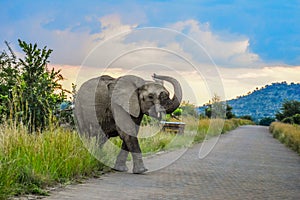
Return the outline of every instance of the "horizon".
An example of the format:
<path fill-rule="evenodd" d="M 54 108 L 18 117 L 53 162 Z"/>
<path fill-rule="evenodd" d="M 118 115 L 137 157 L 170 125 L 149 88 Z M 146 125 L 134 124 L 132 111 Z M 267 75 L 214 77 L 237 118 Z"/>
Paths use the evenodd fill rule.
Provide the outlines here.
<path fill-rule="evenodd" d="M 113 1 L 105 2 L 91 1 L 87 2 L 75 1 L 71 3 L 67 1 L 29 1 L 25 4 L 18 0 L 14 1 L 3 0 L 1 4 L 0 20 L 2 27 L 0 34 L 0 46 L 2 50 L 6 49 L 4 41 L 8 41 L 18 56 L 22 54 L 17 45 L 17 39 L 38 44 L 39 48 L 46 46 L 53 50 L 50 60 L 50 67 L 57 69 L 62 69 L 62 74 L 68 79 L 63 84 L 67 89 L 71 87 L 71 83 L 80 84 L 85 79 L 106 73 L 116 76 L 132 73 L 150 79 L 153 72 L 173 75 L 181 81 L 185 92 L 183 97 L 196 105 L 201 105 L 207 102 L 216 93 L 224 99 L 232 99 L 253 90 L 274 82 L 300 82 L 300 23 L 299 2 L 295 0 L 284 2 L 278 0 L 267 2 L 256 0 L 249 3 L 239 0 L 228 1 L 218 0 L 212 2 L 207 0 L 199 2 L 195 0 L 189 0 L 183 3 L 170 0 L 144 1 Z M 124 55 L 116 60 L 106 69 L 107 63 L 120 55 Z M 127 50 L 128 54 L 122 54 L 122 50 Z M 189 65 L 186 61 L 190 61 L 193 65 Z"/>

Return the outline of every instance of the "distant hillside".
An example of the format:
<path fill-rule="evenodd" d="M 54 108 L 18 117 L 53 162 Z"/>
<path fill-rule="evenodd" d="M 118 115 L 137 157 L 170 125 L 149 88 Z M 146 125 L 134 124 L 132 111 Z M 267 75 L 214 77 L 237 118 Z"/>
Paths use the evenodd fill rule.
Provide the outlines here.
<path fill-rule="evenodd" d="M 293 84 L 295 83 L 288 84 L 285 82 L 281 83 L 273 83 L 264 87 L 260 89 L 257 88 L 255 91 L 247 93 L 248 95 L 238 97 L 238 98 L 227 101 L 227 105 L 228 104 L 233 107 L 232 112 L 237 116 L 241 116 L 250 115 L 257 122 L 263 118 L 268 117 L 275 117 L 275 115 L 280 109 L 284 100 L 295 100 L 300 101 L 300 84 Z M 205 107 L 200 107 L 199 112 L 203 113 Z"/>

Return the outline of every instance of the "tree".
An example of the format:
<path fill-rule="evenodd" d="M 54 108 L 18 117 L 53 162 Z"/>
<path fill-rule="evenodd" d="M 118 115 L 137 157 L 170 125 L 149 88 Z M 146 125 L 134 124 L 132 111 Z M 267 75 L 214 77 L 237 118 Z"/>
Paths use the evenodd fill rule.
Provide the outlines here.
<path fill-rule="evenodd" d="M 189 116 L 198 117 L 198 114 L 196 110 L 196 106 L 188 101 L 183 101 L 177 111 L 175 110 L 174 112 L 176 111 L 177 113 L 172 113 L 177 116 L 183 115 L 181 116 Z"/>
<path fill-rule="evenodd" d="M 259 125 L 265 126 L 269 126 L 271 123 L 275 121 L 275 118 L 269 117 L 264 117 L 266 118 L 262 118 L 259 122 Z"/>
<path fill-rule="evenodd" d="M 230 119 L 235 117 L 236 116 L 232 113 L 232 109 L 233 109 L 231 106 L 227 104 L 226 107 L 226 119 Z"/>
<path fill-rule="evenodd" d="M 59 81 L 63 80 L 63 76 L 60 73 L 60 71 L 50 70 L 47 67 L 48 59 L 52 51 L 46 47 L 39 49 L 36 44 L 28 44 L 24 41 L 18 40 L 20 46 L 25 55 L 24 59 L 19 58 L 18 60 L 8 45 L 12 55 L 5 63 L 5 52 L 1 60 L 1 82 L 2 86 L 6 84 L 8 88 L 2 87 L 1 94 L 3 96 L 7 96 L 8 101 L 6 103 L 8 108 L 9 118 L 27 125 L 30 132 L 37 131 L 41 131 L 49 125 L 55 117 L 55 113 L 59 104 L 65 100 L 65 93 Z M 12 74 L 16 74 L 15 78 L 11 78 Z"/>
<path fill-rule="evenodd" d="M 283 104 L 279 112 L 276 113 L 276 119 L 283 122 L 288 123 L 297 123 L 300 113 L 300 102 L 295 100 L 291 100 L 287 101 L 287 99 Z"/>
<path fill-rule="evenodd" d="M 10 47 L 8 42 L 4 41 L 9 51 L 9 54 L 4 51 L 0 53 L 0 116 L 2 116 L 0 120 L 2 120 L 4 115 L 4 118 L 9 115 L 9 105 L 10 101 L 9 101 L 12 97 L 12 89 L 15 85 L 19 76 L 19 69 L 18 71 L 19 64 L 17 64 L 17 60 L 16 56 Z"/>
<path fill-rule="evenodd" d="M 220 97 L 215 94 L 212 99 L 209 103 L 207 108 L 205 110 L 205 115 L 210 118 L 225 118 L 226 114 L 226 106 L 225 102 L 222 102 L 220 98 Z"/>
<path fill-rule="evenodd" d="M 252 116 L 248 115 L 243 115 L 245 116 L 240 116 L 239 118 L 248 120 L 253 121 Z"/>

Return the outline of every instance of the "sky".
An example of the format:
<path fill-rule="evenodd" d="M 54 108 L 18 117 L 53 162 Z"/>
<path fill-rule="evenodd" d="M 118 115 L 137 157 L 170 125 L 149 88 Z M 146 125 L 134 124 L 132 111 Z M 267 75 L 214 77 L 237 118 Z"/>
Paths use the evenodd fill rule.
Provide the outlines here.
<path fill-rule="evenodd" d="M 50 66 L 61 70 L 66 79 L 64 85 L 69 88 L 72 82 L 78 85 L 90 78 L 104 74 L 108 74 L 116 77 L 126 74 L 135 74 L 150 80 L 153 73 L 175 76 L 181 83 L 184 90 L 184 99 L 200 105 L 208 101 L 215 93 L 225 99 L 231 99 L 268 84 L 285 81 L 300 83 L 300 0 L 251 0 L 195 0 L 177 1 L 173 0 L 99 1 L 92 0 L 86 1 L 62 1 L 0 0 L 0 50 L 6 49 L 4 41 L 8 41 L 17 54 L 22 55 L 18 46 L 18 39 L 38 44 L 40 48 L 46 46 L 54 50 L 50 59 Z M 166 82 L 166 87 L 171 88 Z"/>

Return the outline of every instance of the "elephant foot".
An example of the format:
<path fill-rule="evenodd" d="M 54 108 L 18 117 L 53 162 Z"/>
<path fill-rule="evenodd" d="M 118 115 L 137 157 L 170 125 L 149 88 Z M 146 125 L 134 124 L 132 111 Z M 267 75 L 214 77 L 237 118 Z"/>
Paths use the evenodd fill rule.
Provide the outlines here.
<path fill-rule="evenodd" d="M 143 166 L 143 167 L 138 168 L 136 167 L 133 168 L 133 173 L 136 174 L 141 174 L 149 170 Z"/>
<path fill-rule="evenodd" d="M 125 165 L 120 165 L 116 164 L 113 169 L 120 172 L 127 172 L 128 171 L 128 167 Z"/>
<path fill-rule="evenodd" d="M 149 170 L 146 168 L 145 168 L 142 158 L 142 154 L 140 153 L 134 153 L 132 154 L 133 160 L 133 171 L 131 171 L 135 174 L 141 174 Z"/>

